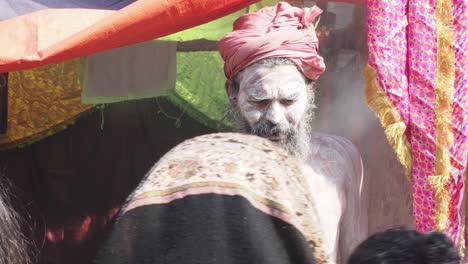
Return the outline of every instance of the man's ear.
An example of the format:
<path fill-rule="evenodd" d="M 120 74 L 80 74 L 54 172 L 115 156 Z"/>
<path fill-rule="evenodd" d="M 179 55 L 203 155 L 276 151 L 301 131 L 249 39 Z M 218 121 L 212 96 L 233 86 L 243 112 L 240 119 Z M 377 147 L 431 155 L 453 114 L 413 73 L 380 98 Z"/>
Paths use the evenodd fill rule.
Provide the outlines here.
<path fill-rule="evenodd" d="M 229 80 L 227 80 L 225 84 L 226 93 L 228 97 L 230 103 L 233 108 L 236 108 L 238 104 L 238 102 L 237 93 L 233 92 L 233 85 L 231 81 Z"/>

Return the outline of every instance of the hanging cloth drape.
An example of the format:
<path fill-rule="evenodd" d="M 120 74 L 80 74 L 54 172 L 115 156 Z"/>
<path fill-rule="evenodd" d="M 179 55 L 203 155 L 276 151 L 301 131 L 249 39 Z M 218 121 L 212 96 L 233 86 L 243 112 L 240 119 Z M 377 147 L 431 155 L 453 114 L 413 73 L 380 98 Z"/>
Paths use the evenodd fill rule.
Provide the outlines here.
<path fill-rule="evenodd" d="M 176 79 L 176 52 L 177 42 L 148 41 L 146 42 L 102 52 L 82 58 L 82 72 L 80 82 L 83 90 L 82 95 L 82 103 L 89 104 L 112 103 L 122 101 L 155 97 L 166 94 L 170 90 L 175 87 Z"/>
<path fill-rule="evenodd" d="M 460 222 L 459 211 L 464 186 L 463 175 L 467 161 L 468 103 L 466 37 L 468 19 L 466 10 L 467 2 L 463 0 L 416 0 L 406 1 L 368 0 L 368 30 L 369 64 L 365 71 L 367 82 L 366 92 L 368 104 L 381 120 L 388 139 L 393 146 L 412 183 L 414 217 L 418 231 L 443 230 L 455 241 L 458 239 Z"/>

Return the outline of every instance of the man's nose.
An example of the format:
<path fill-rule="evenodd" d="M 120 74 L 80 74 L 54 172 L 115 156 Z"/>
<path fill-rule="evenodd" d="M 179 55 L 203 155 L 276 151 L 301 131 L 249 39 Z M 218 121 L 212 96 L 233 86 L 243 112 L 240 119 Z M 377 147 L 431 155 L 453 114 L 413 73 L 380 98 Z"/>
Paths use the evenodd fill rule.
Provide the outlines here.
<path fill-rule="evenodd" d="M 266 114 L 265 118 L 275 126 L 280 124 L 284 119 L 284 115 L 283 110 L 281 106 L 278 102 L 272 102 Z"/>

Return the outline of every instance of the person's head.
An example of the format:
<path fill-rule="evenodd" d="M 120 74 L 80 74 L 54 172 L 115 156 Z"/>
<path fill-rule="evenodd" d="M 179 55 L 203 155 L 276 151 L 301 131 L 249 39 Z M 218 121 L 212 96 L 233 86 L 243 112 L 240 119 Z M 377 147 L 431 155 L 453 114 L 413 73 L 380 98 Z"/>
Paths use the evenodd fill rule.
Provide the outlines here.
<path fill-rule="evenodd" d="M 11 197 L 9 185 L 4 178 L 0 174 L 0 264 L 27 264 L 31 263 L 31 243 L 28 242 L 22 231 L 21 226 L 22 221 L 21 221 L 20 217 L 12 207 L 10 197 Z"/>
<path fill-rule="evenodd" d="M 231 113 L 242 132 L 262 136 L 280 144 L 290 152 L 299 155 L 306 155 L 308 148 L 308 133 L 310 129 L 310 122 L 313 116 L 314 100 L 313 81 L 304 76 L 297 68 L 293 62 L 286 58 L 268 58 L 256 62 L 239 73 L 227 88 L 227 92 L 231 106 Z"/>
<path fill-rule="evenodd" d="M 347 264 L 460 264 L 460 258 L 455 247 L 450 239 L 442 233 L 438 232 L 433 232 L 424 234 L 411 230 L 394 229 L 379 233 L 370 237 L 357 247 L 349 259 Z"/>
<path fill-rule="evenodd" d="M 226 89 L 230 102 L 232 115 L 237 122 L 241 131 L 265 137 L 280 144 L 292 153 L 302 156 L 307 155 L 308 145 L 308 133 L 314 105 L 313 83 L 325 69 L 323 59 L 317 54 L 318 48 L 318 41 L 312 21 L 322 12 L 318 7 L 301 9 L 285 3 L 280 3 L 273 7 L 267 7 L 241 17 L 234 23 L 234 31 L 228 34 L 220 41 L 219 49 L 225 63 L 224 70 L 227 78 Z"/>

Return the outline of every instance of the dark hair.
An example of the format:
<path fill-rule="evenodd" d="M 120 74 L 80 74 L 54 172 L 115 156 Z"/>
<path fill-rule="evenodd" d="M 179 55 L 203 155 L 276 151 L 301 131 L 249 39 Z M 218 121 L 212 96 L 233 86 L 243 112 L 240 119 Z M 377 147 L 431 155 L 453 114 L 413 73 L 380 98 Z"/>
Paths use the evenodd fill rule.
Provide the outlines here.
<path fill-rule="evenodd" d="M 396 229 L 392 229 L 379 233 L 373 235 L 359 245 L 348 260 L 348 264 L 460 264 L 460 257 L 451 240 L 441 232 L 434 232 L 423 234 L 413 230 Z"/>

